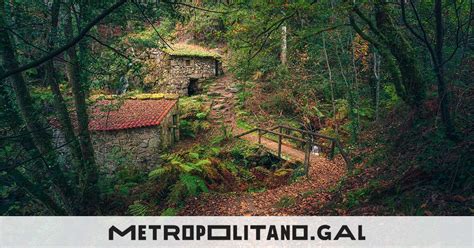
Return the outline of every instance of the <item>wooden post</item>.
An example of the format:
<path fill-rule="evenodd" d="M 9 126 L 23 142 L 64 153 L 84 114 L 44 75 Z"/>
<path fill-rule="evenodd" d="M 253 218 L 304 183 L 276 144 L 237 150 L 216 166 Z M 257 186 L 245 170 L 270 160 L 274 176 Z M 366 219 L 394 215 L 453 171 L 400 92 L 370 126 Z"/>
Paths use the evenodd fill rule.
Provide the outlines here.
<path fill-rule="evenodd" d="M 333 160 L 335 155 L 335 149 L 336 141 L 334 140 L 332 140 L 331 144 L 330 159 L 331 160 Z"/>
<path fill-rule="evenodd" d="M 281 159 L 281 155 L 282 143 L 282 134 L 281 136 L 282 131 L 282 127 L 279 127 L 279 133 L 281 133 L 277 136 L 279 136 L 278 139 L 278 155 L 279 159 Z"/>
<path fill-rule="evenodd" d="M 258 143 L 261 144 L 261 138 L 262 134 L 261 133 L 261 129 L 258 129 Z"/>
<path fill-rule="evenodd" d="M 307 177 L 308 178 L 309 178 L 309 174 L 310 156 L 311 142 L 309 139 L 306 141 L 305 154 L 305 158 L 304 163 L 305 169 L 305 173 Z"/>
<path fill-rule="evenodd" d="M 178 138 L 177 139 L 178 122 L 178 117 L 176 114 L 172 116 L 172 127 L 171 125 L 172 133 L 172 144 L 176 143 Z"/>

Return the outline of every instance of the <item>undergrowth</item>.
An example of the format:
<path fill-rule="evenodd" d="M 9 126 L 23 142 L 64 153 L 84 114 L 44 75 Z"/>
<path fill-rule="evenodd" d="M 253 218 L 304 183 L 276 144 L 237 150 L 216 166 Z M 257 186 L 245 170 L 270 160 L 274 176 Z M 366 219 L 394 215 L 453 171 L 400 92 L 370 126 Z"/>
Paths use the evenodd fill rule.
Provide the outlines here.
<path fill-rule="evenodd" d="M 196 145 L 189 150 L 163 155 L 162 162 L 153 169 L 149 171 L 129 166 L 123 166 L 118 169 L 115 175 L 110 177 L 102 187 L 102 191 L 105 197 L 112 201 L 114 205 L 105 206 L 110 212 L 118 214 L 122 212 L 133 216 L 150 215 L 159 215 L 170 216 L 177 215 L 189 197 L 196 197 L 203 193 L 245 192 L 262 192 L 269 188 L 293 182 L 301 174 L 298 166 L 287 163 L 282 164 L 278 158 L 268 153 L 258 146 L 251 145 L 243 141 L 236 141 L 229 145 L 228 140 L 223 138 L 212 145 Z"/>

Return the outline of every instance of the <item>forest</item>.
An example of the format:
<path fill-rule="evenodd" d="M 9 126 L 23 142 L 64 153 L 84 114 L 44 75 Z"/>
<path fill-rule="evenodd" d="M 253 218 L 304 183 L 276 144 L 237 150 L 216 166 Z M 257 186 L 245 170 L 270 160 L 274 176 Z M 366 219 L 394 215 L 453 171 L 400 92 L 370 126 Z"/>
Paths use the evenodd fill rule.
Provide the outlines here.
<path fill-rule="evenodd" d="M 255 1 L 243 0 L 171 0 L 149 1 L 127 0 L 0 0 L 0 211 L 2 215 L 119 215 L 144 216 L 209 215 L 213 216 L 298 215 L 472 215 L 474 211 L 473 179 L 474 167 L 474 6 L 473 0 L 294 0 Z"/>

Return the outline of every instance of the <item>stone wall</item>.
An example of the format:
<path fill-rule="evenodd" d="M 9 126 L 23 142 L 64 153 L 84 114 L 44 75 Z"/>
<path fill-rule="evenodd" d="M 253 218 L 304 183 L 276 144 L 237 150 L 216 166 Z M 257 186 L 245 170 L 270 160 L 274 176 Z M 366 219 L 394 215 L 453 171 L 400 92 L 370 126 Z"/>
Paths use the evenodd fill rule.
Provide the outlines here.
<path fill-rule="evenodd" d="M 107 171 L 112 172 L 119 166 L 126 165 L 138 166 L 144 168 L 152 168 L 159 164 L 161 155 L 170 147 L 179 140 L 179 130 L 178 125 L 179 121 L 178 108 L 178 102 L 158 126 L 145 127 L 110 131 L 95 131 L 91 132 L 91 136 L 94 148 L 96 161 L 99 166 Z M 63 134 L 59 128 L 53 128 L 53 137 L 55 146 L 61 146 L 66 142 Z M 63 146 L 58 150 L 60 157 L 66 165 L 70 164 L 71 156 L 67 146 Z M 176 120 L 175 137 L 173 137 L 173 115 L 176 115 Z"/>
<path fill-rule="evenodd" d="M 167 93 L 176 93 L 182 96 L 188 96 L 188 86 L 190 82 L 190 79 L 198 79 L 198 87 L 200 87 L 203 80 L 215 77 L 216 75 L 216 59 L 209 57 L 197 57 L 175 56 L 154 50 L 149 51 L 150 59 L 146 62 L 147 66 L 152 68 L 145 78 L 145 84 L 152 85 L 153 91 Z M 219 74 L 223 73 L 221 63 L 217 61 L 218 64 L 217 69 Z"/>
<path fill-rule="evenodd" d="M 173 115 L 178 115 L 178 106 L 176 104 L 165 119 L 157 126 L 108 131 L 98 131 L 92 132 L 92 137 L 95 153 L 96 160 L 98 164 L 107 168 L 112 171 L 119 166 L 126 165 L 133 165 L 145 168 L 153 168 L 161 162 L 160 158 L 164 151 L 171 146 L 175 142 L 179 140 L 179 130 L 175 127 L 176 140 L 173 140 Z M 179 123 L 178 118 L 175 123 Z"/>

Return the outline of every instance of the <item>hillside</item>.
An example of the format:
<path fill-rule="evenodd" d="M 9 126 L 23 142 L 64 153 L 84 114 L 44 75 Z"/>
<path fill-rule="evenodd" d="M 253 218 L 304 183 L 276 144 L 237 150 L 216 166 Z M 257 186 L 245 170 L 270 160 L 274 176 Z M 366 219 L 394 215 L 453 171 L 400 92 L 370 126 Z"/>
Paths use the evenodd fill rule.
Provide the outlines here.
<path fill-rule="evenodd" d="M 446 5 L 439 0 L 393 4 L 385 1 L 356 3 L 344 1 L 287 2 L 229 1 L 184 3 L 161 1 L 150 3 L 119 1 L 90 3 L 52 0 L 48 4 L 0 1 L 0 44 L 0 145 L 1 215 L 162 215 L 260 216 L 272 215 L 472 215 L 474 210 L 473 180 L 474 166 L 474 90 L 472 86 L 474 63 L 472 19 L 473 9 L 466 0 Z"/>

